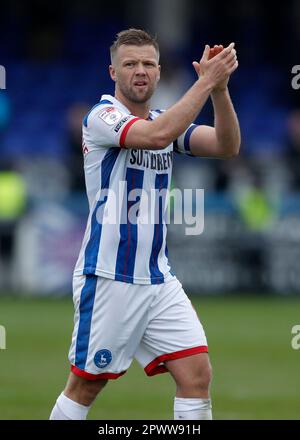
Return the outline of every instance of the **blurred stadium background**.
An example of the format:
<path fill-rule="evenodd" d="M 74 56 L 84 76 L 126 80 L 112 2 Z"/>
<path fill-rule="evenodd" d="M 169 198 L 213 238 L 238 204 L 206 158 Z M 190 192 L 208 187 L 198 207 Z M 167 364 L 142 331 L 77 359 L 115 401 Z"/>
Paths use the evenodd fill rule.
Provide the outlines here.
<path fill-rule="evenodd" d="M 162 79 L 153 103 L 154 108 L 166 108 L 176 101 L 193 82 L 195 78 L 191 62 L 200 58 L 205 44 L 228 44 L 235 40 L 240 66 L 230 81 L 230 91 L 241 123 L 242 143 L 240 156 L 232 160 L 224 161 L 175 157 L 173 187 L 205 189 L 205 229 L 201 236 L 185 236 L 184 225 L 170 225 L 168 246 L 173 269 L 197 308 L 206 328 L 215 374 L 212 392 L 215 403 L 215 417 L 228 419 L 253 418 L 299 418 L 300 352 L 291 349 L 291 326 L 300 323 L 300 91 L 292 88 L 292 66 L 300 64 L 300 4 L 295 0 L 287 0 L 279 6 L 260 1 L 172 0 L 98 2 L 94 0 L 53 2 L 12 0 L 1 5 L 0 26 L 0 64 L 6 68 L 6 90 L 0 90 L 0 324 L 6 327 L 8 348 L 0 351 L 0 419 L 24 419 L 47 418 L 55 398 L 62 388 L 68 371 L 67 356 L 72 326 L 71 280 L 72 272 L 80 245 L 88 209 L 82 170 L 81 141 L 81 118 L 103 93 L 113 93 L 113 84 L 108 76 L 109 47 L 117 32 L 128 27 L 142 27 L 157 35 L 161 48 Z M 107 389 L 91 413 L 92 418 L 123 419 L 146 418 L 172 418 L 173 385 L 167 374 L 147 380 L 138 367 L 134 366 L 129 373 Z M 208 103 L 196 122 L 212 124 L 212 110 Z"/>

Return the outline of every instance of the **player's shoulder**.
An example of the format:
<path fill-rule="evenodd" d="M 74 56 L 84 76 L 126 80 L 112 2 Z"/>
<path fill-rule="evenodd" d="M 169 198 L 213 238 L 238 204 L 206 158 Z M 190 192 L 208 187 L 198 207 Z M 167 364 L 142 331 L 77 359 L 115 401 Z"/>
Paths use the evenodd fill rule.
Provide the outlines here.
<path fill-rule="evenodd" d="M 126 110 L 118 100 L 113 97 L 109 95 L 103 95 L 98 103 L 92 107 L 83 119 L 83 124 L 87 129 L 91 122 L 97 118 L 98 118 L 104 122 L 108 125 L 113 125 L 119 120 L 120 120 L 123 115 L 126 114 Z"/>

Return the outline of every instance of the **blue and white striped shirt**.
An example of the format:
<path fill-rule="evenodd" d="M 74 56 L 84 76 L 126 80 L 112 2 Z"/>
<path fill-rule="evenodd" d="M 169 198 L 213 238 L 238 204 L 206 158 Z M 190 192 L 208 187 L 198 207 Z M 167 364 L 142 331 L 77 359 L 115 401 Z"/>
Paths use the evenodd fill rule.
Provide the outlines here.
<path fill-rule="evenodd" d="M 128 129 L 138 118 L 130 114 L 129 110 L 115 98 L 109 95 L 103 95 L 99 103 L 88 113 L 83 122 L 83 140 L 84 164 L 87 194 L 89 200 L 90 212 L 81 249 L 74 272 L 75 275 L 92 274 L 134 284 L 160 284 L 172 277 L 167 255 L 166 237 L 167 231 L 165 216 L 168 200 L 167 191 L 170 187 L 172 169 L 173 151 L 190 155 L 189 144 L 190 134 L 197 125 L 193 124 L 179 138 L 163 150 L 148 150 L 123 148 Z M 155 119 L 162 111 L 150 111 L 149 119 Z"/>

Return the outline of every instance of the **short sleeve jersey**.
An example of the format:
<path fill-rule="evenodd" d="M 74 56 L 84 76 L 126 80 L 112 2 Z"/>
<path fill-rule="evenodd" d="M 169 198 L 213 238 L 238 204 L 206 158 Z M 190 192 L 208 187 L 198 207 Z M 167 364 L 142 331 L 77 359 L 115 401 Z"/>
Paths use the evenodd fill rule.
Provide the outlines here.
<path fill-rule="evenodd" d="M 99 103 L 94 106 L 83 120 L 83 144 L 85 179 L 90 211 L 84 237 L 74 273 L 84 275 L 92 274 L 134 284 L 161 284 L 173 276 L 168 260 L 168 254 L 166 242 L 167 228 L 166 217 L 174 151 L 185 154 L 191 155 L 189 144 L 190 136 L 196 125 L 192 124 L 179 138 L 162 150 L 154 150 L 125 148 L 125 141 L 128 130 L 139 118 L 131 114 L 129 110 L 115 98 L 109 95 L 103 95 Z M 150 111 L 149 121 L 159 117 L 161 110 Z"/>

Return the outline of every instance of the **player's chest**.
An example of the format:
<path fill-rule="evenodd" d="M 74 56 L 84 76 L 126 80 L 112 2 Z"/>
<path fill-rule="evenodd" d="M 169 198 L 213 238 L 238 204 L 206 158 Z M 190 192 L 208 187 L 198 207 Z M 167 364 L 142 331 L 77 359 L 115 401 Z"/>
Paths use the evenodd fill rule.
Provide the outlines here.
<path fill-rule="evenodd" d="M 142 169 L 149 172 L 163 173 L 167 173 L 171 172 L 172 168 L 173 160 L 173 152 L 171 147 L 165 148 L 167 149 L 157 151 L 151 150 L 135 149 L 131 149 L 127 151 L 126 160 L 126 166 L 131 168 Z"/>

